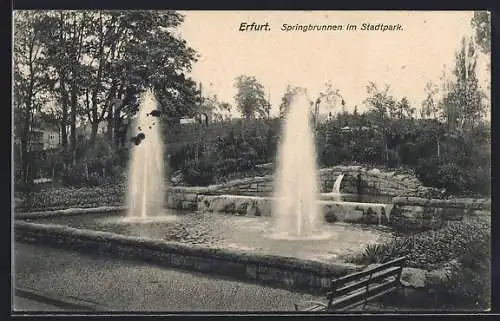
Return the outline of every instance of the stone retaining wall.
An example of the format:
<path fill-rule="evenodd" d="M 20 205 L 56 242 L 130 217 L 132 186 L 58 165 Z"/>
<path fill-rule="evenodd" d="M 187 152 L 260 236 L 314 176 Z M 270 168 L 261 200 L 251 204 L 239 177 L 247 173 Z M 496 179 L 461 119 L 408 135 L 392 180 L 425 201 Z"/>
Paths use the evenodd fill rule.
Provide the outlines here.
<path fill-rule="evenodd" d="M 415 176 L 407 173 L 399 173 L 396 171 L 380 170 L 375 168 L 371 169 L 361 166 L 336 166 L 336 167 L 321 169 L 319 172 L 319 176 L 322 192 L 332 192 L 333 186 L 335 181 L 340 174 L 345 174 L 340 186 L 340 191 L 346 193 L 359 193 L 365 195 L 397 196 L 402 194 L 416 196 L 426 195 L 433 189 L 425 187 Z"/>
<path fill-rule="evenodd" d="M 461 221 L 479 217 L 487 219 L 491 217 L 491 199 L 474 199 L 470 198 L 450 199 L 445 200 L 410 197 L 395 197 L 392 202 L 394 206 L 390 218 L 390 225 L 399 229 L 418 230 L 425 229 L 435 229 L 440 228 L 449 221 Z"/>
<path fill-rule="evenodd" d="M 197 210 L 198 206 L 198 197 L 201 195 L 209 195 L 217 192 L 217 190 L 212 187 L 167 187 L 166 203 L 166 207 L 179 210 Z"/>
<path fill-rule="evenodd" d="M 389 220 L 389 216 L 393 206 L 389 204 L 342 202 L 323 200 L 319 200 L 320 207 L 327 222 L 365 223 L 366 224 L 387 224 Z M 200 195 L 198 198 L 198 210 L 203 211 L 229 213 L 236 215 L 253 216 L 271 216 L 274 199 L 267 197 L 259 197 L 235 195 Z"/>
<path fill-rule="evenodd" d="M 446 222 L 466 220 L 479 217 L 487 219 L 491 217 L 491 200 L 466 198 L 444 200 L 412 197 L 394 197 L 391 204 L 364 203 L 331 201 L 327 200 L 318 201 L 320 204 L 327 222 L 341 222 L 388 225 L 397 229 L 420 230 L 435 229 L 443 227 Z M 197 201 L 197 210 L 204 211 L 230 213 L 237 215 L 262 216 L 270 216 L 272 212 L 272 205 L 273 199 L 269 197 L 259 197 L 235 195 L 204 195 L 198 194 Z"/>
<path fill-rule="evenodd" d="M 72 228 L 60 225 L 31 223 L 22 221 L 16 221 L 14 230 L 16 240 L 22 242 L 39 243 L 86 252 L 111 255 L 123 258 L 139 260 L 161 265 L 197 271 L 204 273 L 216 274 L 244 280 L 248 280 L 290 289 L 310 291 L 323 291 L 330 288 L 332 279 L 350 273 L 360 270 L 362 267 L 346 263 L 328 264 L 288 257 L 255 254 L 242 251 L 233 251 L 225 249 L 211 248 L 172 242 L 120 235 L 112 233 Z"/>
<path fill-rule="evenodd" d="M 392 197 L 393 206 L 383 206 L 371 203 L 332 202 L 324 200 L 322 207 L 327 221 L 331 222 L 335 221 L 373 223 L 387 224 L 396 228 L 423 230 L 441 228 L 447 221 L 457 221 L 477 217 L 489 218 L 491 214 L 491 200 L 466 198 L 452 199 L 436 199 L 413 197 Z M 224 191 L 241 185 L 243 181 L 253 189 L 252 184 L 248 184 L 249 180 L 237 180 L 228 185 L 217 185 L 206 187 L 171 187 L 167 188 L 166 207 L 182 210 L 203 210 L 229 212 L 239 215 L 269 215 L 272 211 L 270 197 L 259 197 L 228 195 L 220 195 Z M 124 209 L 123 202 L 117 203 L 116 199 L 110 204 L 104 203 L 93 206 L 86 204 L 71 204 L 63 208 L 56 207 L 53 209 L 65 211 L 73 208 L 120 207 Z M 82 190 L 75 190 L 79 197 L 69 195 L 67 199 L 77 199 L 83 201 Z M 257 185 L 267 183 L 266 178 L 259 178 Z M 16 214 L 22 212 L 23 207 L 15 208 Z M 56 204 L 52 200 L 45 204 Z M 38 210 L 48 210 L 42 207 Z M 31 211 L 38 209 L 34 207 Z"/>
<path fill-rule="evenodd" d="M 341 184 L 340 191 L 346 193 L 360 193 L 366 195 L 373 195 L 394 196 L 403 195 L 420 196 L 428 194 L 435 189 L 424 187 L 420 181 L 412 175 L 377 169 L 371 169 L 360 166 L 337 166 L 329 168 L 320 169 L 318 175 L 321 193 L 327 193 L 331 192 L 335 181 L 340 174 L 345 174 Z M 251 195 L 259 195 L 263 196 L 272 194 L 274 183 L 274 175 L 266 175 L 268 176 L 246 178 L 232 181 L 223 184 L 210 186 L 211 190 L 220 194 Z M 360 184 L 358 184 L 358 176 L 360 180 Z"/>

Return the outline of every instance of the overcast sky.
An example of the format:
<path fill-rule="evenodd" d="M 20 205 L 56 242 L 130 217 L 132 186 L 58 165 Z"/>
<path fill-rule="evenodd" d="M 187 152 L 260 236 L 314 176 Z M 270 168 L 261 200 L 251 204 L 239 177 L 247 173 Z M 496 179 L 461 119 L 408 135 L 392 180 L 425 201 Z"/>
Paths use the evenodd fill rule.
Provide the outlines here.
<path fill-rule="evenodd" d="M 462 36 L 472 36 L 473 32 L 470 23 L 473 12 L 459 11 L 455 12 L 409 11 L 388 12 L 378 11 L 182 11 L 186 18 L 180 30 L 181 35 L 200 55 L 199 61 L 194 64 L 191 76 L 197 81 L 203 83 L 204 89 L 218 96 L 220 100 L 234 104 L 234 79 L 240 75 L 253 75 L 262 83 L 271 96 L 272 114 L 276 115 L 286 84 L 307 87 L 310 97 L 321 91 L 327 81 L 331 81 L 344 97 L 348 108 L 358 104 L 359 111 L 365 110 L 366 86 L 372 80 L 381 88 L 386 84 L 390 85 L 392 94 L 397 98 L 407 96 L 413 107 L 420 108 L 426 82 L 431 81 L 438 83 L 444 66 L 449 70 L 453 67 L 455 51 L 459 48 Z M 280 30 L 284 23 L 291 25 L 302 24 L 328 24 L 337 25 L 358 24 L 358 31 L 335 31 L 285 32 Z M 360 31 L 361 23 L 402 24 L 403 31 Z M 269 22 L 271 32 L 238 32 L 241 22 L 263 24 Z M 481 54 L 479 58 L 479 75 L 481 83 L 485 88 L 490 79 L 486 68 L 489 58 Z"/>

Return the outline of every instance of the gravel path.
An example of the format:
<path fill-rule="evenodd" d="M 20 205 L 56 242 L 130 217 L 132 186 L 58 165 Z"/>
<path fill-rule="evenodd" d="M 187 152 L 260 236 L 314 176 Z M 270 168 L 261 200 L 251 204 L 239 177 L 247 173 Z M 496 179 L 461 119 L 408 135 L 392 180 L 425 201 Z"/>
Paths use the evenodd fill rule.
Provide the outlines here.
<path fill-rule="evenodd" d="M 97 306 L 98 310 L 117 311 L 160 311 L 165 312 L 186 311 L 293 311 L 293 303 L 308 300 L 321 300 L 321 297 L 231 280 L 195 273 L 152 266 L 144 264 L 94 256 L 86 256 L 79 253 L 42 246 L 15 243 L 15 287 L 30 289 L 63 299 L 68 298 L 86 305 Z M 14 310 L 40 310 L 40 304 L 31 306 L 29 300 L 19 299 L 15 303 Z M 51 307 L 42 306 L 44 310 Z"/>
<path fill-rule="evenodd" d="M 41 302 L 24 298 L 23 297 L 15 296 L 13 299 L 13 304 L 14 310 L 19 311 L 26 311 L 49 312 L 59 312 L 68 311 L 68 310 L 55 306 Z"/>

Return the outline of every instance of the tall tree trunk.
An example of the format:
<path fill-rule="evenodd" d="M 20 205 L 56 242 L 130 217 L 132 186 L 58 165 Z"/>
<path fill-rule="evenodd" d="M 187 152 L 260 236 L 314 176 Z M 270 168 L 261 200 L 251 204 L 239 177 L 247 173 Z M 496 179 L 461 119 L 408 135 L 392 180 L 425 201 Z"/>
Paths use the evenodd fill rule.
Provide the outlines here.
<path fill-rule="evenodd" d="M 76 162 L 76 148 L 77 146 L 76 123 L 78 104 L 77 97 L 77 93 L 75 84 L 72 85 L 71 95 L 70 128 L 70 146 L 72 153 L 72 159 L 74 165 Z"/>
<path fill-rule="evenodd" d="M 439 160 L 440 158 L 440 142 L 439 137 L 436 138 L 437 148 L 437 156 Z"/>
<path fill-rule="evenodd" d="M 244 134 L 245 122 L 245 118 L 242 119 L 241 134 L 242 138 L 244 138 Z"/>
<path fill-rule="evenodd" d="M 29 164 L 28 145 L 28 141 L 25 137 L 21 137 L 21 156 L 20 154 L 21 162 L 21 172 L 23 184 L 25 188 L 26 188 L 32 185 L 33 181 L 31 176 L 29 173 Z"/>
<path fill-rule="evenodd" d="M 102 15 L 100 12 L 100 34 L 99 51 L 98 55 L 100 60 L 99 59 L 99 63 L 96 80 L 92 92 L 91 102 L 92 100 L 91 114 L 90 112 L 92 126 L 90 142 L 91 146 L 94 146 L 96 137 L 97 135 L 98 125 L 102 118 L 100 120 L 98 113 L 98 91 L 101 84 L 104 66 L 104 61 L 107 57 L 107 55 L 104 55 L 104 35 L 102 29 Z"/>
<path fill-rule="evenodd" d="M 114 136 L 113 137 L 115 146 L 119 146 L 120 140 L 124 140 L 123 136 L 123 128 L 120 127 L 123 125 L 121 117 L 121 112 L 125 105 L 126 95 L 123 85 L 118 88 L 117 82 L 114 82 L 112 87 L 111 92 L 113 99 L 111 105 L 111 109 L 112 107 L 114 112 L 113 115 L 113 124 L 112 122 Z"/>
<path fill-rule="evenodd" d="M 91 128 L 90 145 L 93 147 L 95 144 L 96 138 L 98 133 L 98 129 L 99 123 L 95 122 L 92 122 L 91 124 Z"/>
<path fill-rule="evenodd" d="M 21 136 L 21 170 L 23 181 L 24 187 L 27 189 L 28 193 L 33 185 L 33 177 L 31 169 L 31 165 L 32 161 L 30 153 L 30 134 L 32 127 L 31 107 L 31 103 L 28 103 L 25 111 L 24 112 L 24 125 L 23 130 Z"/>
<path fill-rule="evenodd" d="M 114 106 L 113 135 L 113 137 L 115 146 L 119 147 L 119 144 L 123 130 L 122 127 L 121 111 L 123 107 L 123 103 L 124 102 L 119 99 L 118 99 L 111 105 Z"/>
<path fill-rule="evenodd" d="M 110 142 L 114 141 L 113 140 L 113 135 L 114 119 L 113 104 L 110 104 L 108 108 L 107 123 L 107 140 Z"/>
<path fill-rule="evenodd" d="M 68 136 L 66 122 L 61 127 L 61 144 L 63 148 L 64 151 L 66 151 L 68 146 Z M 66 112 L 65 118 L 67 118 L 67 114 Z"/>
<path fill-rule="evenodd" d="M 115 146 L 118 147 L 120 146 L 120 142 L 123 131 L 122 126 L 122 122 L 121 118 L 115 116 L 118 114 L 119 116 L 119 112 L 117 111 L 115 111 L 114 129 L 113 130 L 114 138 L 113 136 Z"/>

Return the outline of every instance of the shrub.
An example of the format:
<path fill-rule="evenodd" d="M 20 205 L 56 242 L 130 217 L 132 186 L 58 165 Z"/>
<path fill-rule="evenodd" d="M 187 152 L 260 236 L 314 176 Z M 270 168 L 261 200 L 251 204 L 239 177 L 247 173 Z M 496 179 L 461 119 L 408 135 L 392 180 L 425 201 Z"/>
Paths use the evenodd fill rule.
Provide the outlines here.
<path fill-rule="evenodd" d="M 491 306 L 491 256 L 490 248 L 491 244 L 491 235 L 488 233 L 480 233 L 473 241 L 468 244 L 468 249 L 465 253 L 458 257 L 457 264 L 451 265 L 450 271 L 448 277 L 437 284 L 433 285 L 437 298 L 445 304 L 449 302 L 456 306 L 484 309 L 489 309 Z"/>
<path fill-rule="evenodd" d="M 488 167 L 477 166 L 466 168 L 462 167 L 451 159 L 432 157 L 428 159 L 419 159 L 418 164 L 415 170 L 417 177 L 427 186 L 446 189 L 448 193 L 456 195 L 470 194 L 472 193 L 489 194 L 490 190 L 490 179 L 491 175 Z"/>
<path fill-rule="evenodd" d="M 428 231 L 416 234 L 396 237 L 383 244 L 373 245 L 369 245 L 364 252 L 346 259 L 350 262 L 360 264 L 384 263 L 400 256 L 409 255 L 407 265 L 411 267 L 420 268 L 431 270 L 439 267 L 443 264 L 467 254 L 471 245 L 490 233 L 490 224 L 487 222 L 462 222 L 449 223 L 446 227 L 439 230 Z"/>
<path fill-rule="evenodd" d="M 212 163 L 203 158 L 197 161 L 193 160 L 187 162 L 182 170 L 184 179 L 186 183 L 190 185 L 201 186 L 206 186 L 212 184 L 214 181 L 214 168 Z"/>
<path fill-rule="evenodd" d="M 16 193 L 16 197 L 24 201 L 16 206 L 16 211 L 36 211 L 53 210 L 71 208 L 81 208 L 107 206 L 116 206 L 125 204 L 126 185 L 122 184 L 112 184 L 99 187 L 85 187 L 77 189 L 68 187 L 51 189 L 28 193 Z"/>
<path fill-rule="evenodd" d="M 383 263 L 408 254 L 407 266 L 429 270 L 439 269 L 455 260 L 458 264 L 451 265 L 447 279 L 443 280 L 436 284 L 427 284 L 428 288 L 433 290 L 440 305 L 451 304 L 462 308 L 471 307 L 486 309 L 490 307 L 491 281 L 491 232 L 489 222 L 460 222 L 452 223 L 440 230 L 427 232 L 401 237 L 397 237 L 384 244 L 368 245 L 363 252 L 347 259 L 350 263 L 365 264 Z"/>

